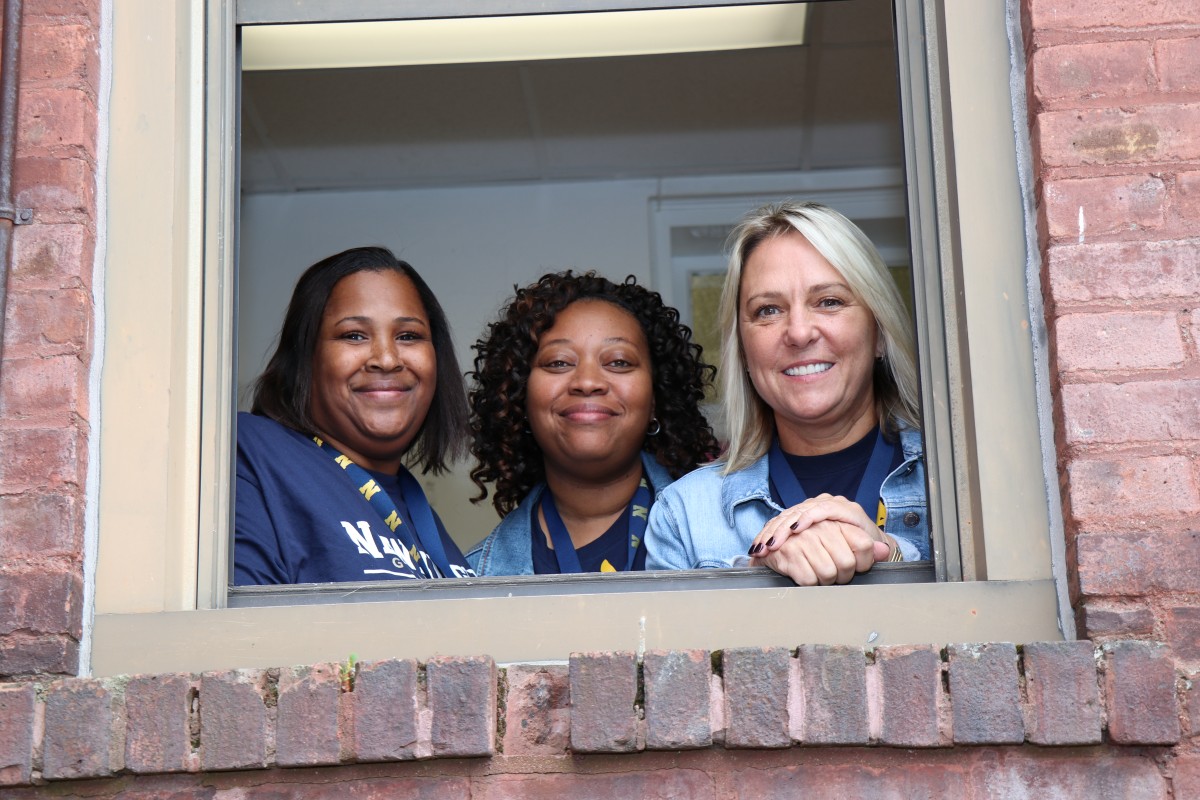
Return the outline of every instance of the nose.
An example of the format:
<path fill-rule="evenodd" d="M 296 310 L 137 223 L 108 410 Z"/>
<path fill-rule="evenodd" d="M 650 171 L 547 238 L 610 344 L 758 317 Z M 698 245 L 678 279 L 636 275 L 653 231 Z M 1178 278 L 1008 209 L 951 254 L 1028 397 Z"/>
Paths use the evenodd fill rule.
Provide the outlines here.
<path fill-rule="evenodd" d="M 372 341 L 370 355 L 367 365 L 368 369 L 379 371 L 388 372 L 402 368 L 403 364 L 400 354 L 400 344 L 390 337 L 382 336 L 376 338 Z"/>
<path fill-rule="evenodd" d="M 805 347 L 817 339 L 819 335 L 819 330 L 813 314 L 805 307 L 790 309 L 784 334 L 786 344 L 795 347 Z"/>
<path fill-rule="evenodd" d="M 600 365 L 587 360 L 582 360 L 571 373 L 570 392 L 573 394 L 586 396 L 604 393 L 608 387 L 607 379 Z"/>

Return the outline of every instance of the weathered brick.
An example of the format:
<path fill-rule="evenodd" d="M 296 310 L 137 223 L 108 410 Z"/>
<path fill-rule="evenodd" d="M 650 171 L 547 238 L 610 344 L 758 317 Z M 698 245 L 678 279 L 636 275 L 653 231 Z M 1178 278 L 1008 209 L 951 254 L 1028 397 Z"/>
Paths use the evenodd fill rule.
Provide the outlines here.
<path fill-rule="evenodd" d="M 1195 220 L 1200 219 L 1200 171 L 1178 173 L 1175 180 L 1174 195 L 1174 215 L 1182 221 L 1182 225 L 1187 226 L 1193 224 Z"/>
<path fill-rule="evenodd" d="M 61 353 L 85 353 L 89 344 L 92 308 L 90 295 L 80 288 L 13 292 L 8 295 L 8 311 L 5 330 L 5 354 L 12 358 L 28 355 L 53 355 Z"/>
<path fill-rule="evenodd" d="M 1140 745 L 1170 745 L 1179 741 L 1181 734 L 1175 691 L 1175 666 L 1165 647 L 1137 641 L 1119 641 L 1108 645 L 1107 666 L 1105 681 L 1109 736 L 1117 744 Z"/>
<path fill-rule="evenodd" d="M 894 646 L 877 648 L 875 652 L 875 669 L 878 679 L 878 736 L 881 743 L 898 747 L 935 747 L 948 743 L 943 740 L 939 725 L 943 700 L 941 673 L 942 666 L 939 654 L 933 647 Z"/>
<path fill-rule="evenodd" d="M 1082 609 L 1083 635 L 1092 638 L 1145 635 L 1153 632 L 1154 622 L 1154 613 L 1144 605 L 1125 603 L 1121 604 L 1103 603 L 1091 599 Z"/>
<path fill-rule="evenodd" d="M 1174 762 L 1174 774 L 1172 782 L 1174 800 L 1195 800 L 1200 797 L 1200 755 L 1179 755 Z"/>
<path fill-rule="evenodd" d="M 242 670 L 206 673 L 200 679 L 200 761 L 202 770 L 211 771 L 261 768 L 267 766 L 267 712 L 261 691 L 267 677 L 260 671 Z"/>
<path fill-rule="evenodd" d="M 1095 744 L 1101 742 L 1101 705 L 1097 680 L 1094 647 L 1090 640 L 1028 644 L 1023 647 L 1028 704 L 1026 708 L 1026 729 L 1029 742 L 1042 745 L 1076 745 Z"/>
<path fill-rule="evenodd" d="M 865 655 L 861 649 L 844 646 L 802 645 L 798 650 L 798 656 L 804 712 L 800 740 L 806 744 L 866 744 L 869 740 Z"/>
<path fill-rule="evenodd" d="M 732 790 L 720 798 L 752 798 L 756 800 L 793 800 L 813 798 L 851 798 L 867 800 L 904 800 L 908 798 L 946 798 L 1005 797 L 974 792 L 969 769 L 962 766 L 944 764 L 936 767 L 923 762 L 910 762 L 900 765 L 893 762 L 871 763 L 871 751 L 856 751 L 865 763 L 816 763 L 798 754 L 795 766 L 767 766 L 738 770 L 731 776 Z M 1021 797 L 1014 793 L 1007 797 Z"/>
<path fill-rule="evenodd" d="M 952 645 L 949 649 L 949 680 L 954 742 L 958 744 L 1019 744 L 1025 739 L 1019 698 L 1016 647 L 1008 642 L 970 645 Z"/>
<path fill-rule="evenodd" d="M 1119 384 L 1072 384 L 1062 387 L 1062 403 L 1064 416 L 1067 421 L 1065 434 L 1069 443 L 1101 443 L 1124 444 L 1173 441 L 1184 439 L 1200 439 L 1200 380 L 1134 382 Z"/>
<path fill-rule="evenodd" d="M 276 763 L 280 767 L 332 765 L 339 763 L 341 748 L 339 736 L 339 706 L 341 687 L 338 664 L 323 663 L 317 665 L 282 670 L 280 675 L 277 708 Z"/>
<path fill-rule="evenodd" d="M 0 430 L 0 451 L 6 454 L 4 459 L 0 459 L 0 491 L 9 494 L 42 489 L 64 483 L 82 486 L 85 479 L 86 462 L 81 462 L 81 451 L 85 445 L 81 432 L 72 428 Z"/>
<path fill-rule="evenodd" d="M 1191 0 L 1156 0 L 1152 2 L 1120 3 L 1097 3 L 1090 0 L 1028 0 L 1027 5 L 1030 23 L 1035 28 L 1047 31 L 1109 27 L 1126 29 L 1162 25 L 1193 24 L 1195 20 L 1195 6 Z"/>
<path fill-rule="evenodd" d="M 1048 250 L 1048 271 L 1052 293 L 1057 304 L 1063 306 L 1098 302 L 1193 298 L 1200 283 L 1200 240 L 1188 239 L 1179 241 L 1114 243 L 1089 245 L 1053 245 Z"/>
<path fill-rule="evenodd" d="M 18 631 L 53 633 L 67 633 L 78 639 L 81 634 L 81 613 L 82 585 L 81 576 L 74 572 L 52 571 L 48 569 L 35 572 L 0 574 L 0 634 Z"/>
<path fill-rule="evenodd" d="M 35 209 L 34 222 L 44 222 L 47 216 L 53 217 L 55 212 L 71 212 L 75 214 L 91 214 L 94 208 L 95 186 L 95 176 L 92 166 L 82 158 L 67 158 L 51 156 L 30 156 L 16 158 L 14 172 L 15 204 L 21 208 Z M 78 271 L 78 261 L 71 267 Z"/>
<path fill-rule="evenodd" d="M 1115 312 L 1098 314 L 1066 314 L 1056 321 L 1056 337 L 1059 366 L 1063 371 L 1096 370 L 1168 369 L 1181 366 L 1186 357 L 1179 323 L 1174 312 L 1150 312 L 1132 313 Z"/>
<path fill-rule="evenodd" d="M 705 650 L 683 651 L 652 651 L 645 654 L 643 667 L 645 696 L 646 748 L 651 749 L 684 749 L 709 747 L 713 743 L 709 712 L 710 704 L 711 653 Z"/>
<path fill-rule="evenodd" d="M 4 522 L 5 530 L 15 532 L 11 535 L 0 536 L 0 559 L 23 559 L 35 555 L 43 557 L 48 556 L 75 555 L 82 550 L 81 530 L 82 524 L 79 506 L 74 495 L 68 492 L 49 494 L 27 492 L 21 494 L 0 496 L 0 517 Z"/>
<path fill-rule="evenodd" d="M 1185 683 L 1184 700 L 1186 708 L 1185 716 L 1188 722 L 1189 735 L 1193 739 L 1200 739 L 1200 673 L 1189 674 Z"/>
<path fill-rule="evenodd" d="M 59 780 L 104 777 L 122 769 L 120 751 L 113 736 L 114 720 L 113 699 L 111 693 L 102 681 L 90 679 L 69 679 L 52 685 L 46 692 L 43 749 L 43 776 L 50 780 Z"/>
<path fill-rule="evenodd" d="M 0 685 L 0 787 L 27 784 L 31 782 L 34 741 L 35 692 L 32 685 Z"/>
<path fill-rule="evenodd" d="M 358 761 L 391 761 L 416 758 L 418 734 L 417 709 L 417 661 L 392 659 L 383 661 L 359 663 L 353 693 L 355 754 Z"/>
<path fill-rule="evenodd" d="M 1200 488 L 1193 479 L 1191 459 L 1181 456 L 1160 457 L 1128 458 L 1121 460 L 1082 460 L 1071 462 L 1068 468 L 1070 494 L 1073 514 L 1076 519 L 1110 521 L 1127 517 L 1146 517 L 1150 509 L 1159 509 L 1172 515 L 1200 513 Z"/>
<path fill-rule="evenodd" d="M 1176 659 L 1188 662 L 1200 662 L 1200 607 L 1193 606 L 1173 606 L 1168 608 L 1165 620 L 1166 635 Z"/>
<path fill-rule="evenodd" d="M 0 415 L 8 419 L 18 418 L 22 419 L 45 420 L 48 424 L 68 418 L 75 413 L 87 416 L 87 391 L 88 369 L 75 355 L 64 355 L 45 358 L 5 359 L 5 381 L 0 388 Z"/>
<path fill-rule="evenodd" d="M 472 783 L 469 797 L 473 800 L 560 800 L 566 798 L 644 798 L 650 799 L 683 798 L 690 800 L 718 800 L 713 779 L 698 769 L 660 768 L 647 770 L 568 774 L 517 774 L 495 775 Z M 430 794 L 430 798 L 443 796 Z M 745 798 L 753 795 L 738 795 Z"/>
<path fill-rule="evenodd" d="M 22 92 L 19 107 L 19 126 L 18 145 L 23 153 L 32 156 L 47 154 L 65 155 L 74 151 L 91 157 L 95 155 L 97 114 L 94 96 L 90 92 L 76 88 L 54 88 L 28 89 Z"/>
<path fill-rule="evenodd" d="M 1195 92 L 1200 89 L 1200 39 L 1195 38 L 1161 40 L 1155 43 L 1154 49 L 1160 86 L 1163 91 Z"/>
<path fill-rule="evenodd" d="M 596 752 L 631 752 L 638 749 L 637 724 L 635 705 L 637 689 L 637 667 L 634 654 L 627 652 L 604 653 L 572 653 L 569 664 L 570 696 L 570 738 L 571 750 L 577 753 Z"/>
<path fill-rule="evenodd" d="M 79 670 L 79 646 L 76 640 L 65 634 L 37 634 L 18 633 L 0 636 L 0 677 L 26 675 L 37 673 L 56 675 L 76 674 Z"/>
<path fill-rule="evenodd" d="M 1047 102 L 1062 98 L 1075 99 L 1089 99 L 1107 96 L 1124 96 L 1153 90 L 1155 81 L 1151 46 L 1148 41 L 1116 41 L 1078 44 L 1068 44 L 1039 48 L 1032 56 L 1029 63 L 1034 93 L 1040 101 Z"/>
<path fill-rule="evenodd" d="M 25 23 L 20 65 L 23 83 L 36 85 L 50 83 L 57 85 L 80 86 L 93 86 L 99 76 L 99 49 L 96 28 L 91 25 L 65 22 L 60 19 L 51 20 L 30 16 Z"/>
<path fill-rule="evenodd" d="M 507 689 L 503 746 L 505 755 L 563 755 L 570 750 L 570 682 L 568 668 L 564 665 L 512 665 L 506 669 Z"/>
<path fill-rule="evenodd" d="M 1069 238 L 1083 240 L 1087 237 L 1142 229 L 1151 230 L 1163 227 L 1167 192 L 1163 179 L 1157 177 L 1134 175 L 1049 181 L 1044 188 L 1044 205 L 1049 233 L 1053 238 Z"/>
<path fill-rule="evenodd" d="M 991 798 L 1090 798 L 1094 800 L 1165 800 L 1168 796 L 1164 778 L 1151 758 L 1088 758 L 1050 758 L 1005 759 L 980 769 L 980 796 Z M 942 796 L 964 796 L 949 794 Z"/>
<path fill-rule="evenodd" d="M 791 745 L 789 725 L 788 702 L 791 666 L 789 652 L 784 648 L 736 648 L 724 650 L 722 659 L 725 694 L 725 714 L 726 724 L 725 747 L 730 748 L 785 748 Z"/>
<path fill-rule="evenodd" d="M 1153 533 L 1088 533 L 1079 535 L 1076 540 L 1077 573 L 1081 592 L 1086 595 L 1124 595 L 1143 596 L 1156 591 L 1200 592 L 1200 532 L 1175 533 L 1160 531 Z M 1163 558 L 1164 553 L 1172 553 L 1172 558 Z"/>
<path fill-rule="evenodd" d="M 1200 159 L 1200 104 L 1146 106 L 1130 110 L 1118 108 L 1054 111 L 1039 114 L 1036 124 L 1041 156 L 1045 166 L 1067 167 L 1157 162 L 1170 163 Z"/>
<path fill-rule="evenodd" d="M 94 239 L 88 226 L 78 223 L 40 224 L 17 226 L 12 232 L 13 258 L 10 276 L 10 289 L 14 294 L 24 290 L 52 290 L 91 286 L 92 272 L 89 266 L 94 252 Z"/>
<path fill-rule="evenodd" d="M 186 674 L 169 674 L 136 676 L 129 680 L 125 692 L 126 725 L 125 748 L 125 767 L 136 773 L 156 773 L 185 771 L 192 765 L 189 720 L 189 705 L 191 701 L 191 679 Z"/>
<path fill-rule="evenodd" d="M 462 757 L 492 755 L 495 751 L 496 709 L 497 703 L 497 673 L 494 661 L 489 657 L 437 657 L 429 660 L 426 666 L 429 706 L 432 712 L 432 747 L 435 755 Z"/>

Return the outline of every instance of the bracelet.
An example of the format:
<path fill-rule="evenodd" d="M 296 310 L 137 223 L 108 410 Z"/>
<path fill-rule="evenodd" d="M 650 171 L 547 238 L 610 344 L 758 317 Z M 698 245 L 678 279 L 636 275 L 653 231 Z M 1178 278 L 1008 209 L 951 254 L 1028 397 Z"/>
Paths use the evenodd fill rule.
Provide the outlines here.
<path fill-rule="evenodd" d="M 898 542 L 889 554 L 888 562 L 904 562 L 904 557 L 898 544 Z"/>

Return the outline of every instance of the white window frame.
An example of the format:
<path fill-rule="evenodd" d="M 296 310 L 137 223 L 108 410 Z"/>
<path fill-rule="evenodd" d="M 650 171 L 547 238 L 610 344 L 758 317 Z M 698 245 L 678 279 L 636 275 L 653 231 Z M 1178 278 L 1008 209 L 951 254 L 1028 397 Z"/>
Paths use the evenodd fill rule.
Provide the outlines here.
<path fill-rule="evenodd" d="M 1038 340 L 1042 338 L 1036 269 L 1028 268 L 1029 209 L 1018 156 L 1026 151 L 1022 99 L 1010 96 L 1008 0 L 964 4 L 935 0 L 896 0 L 904 128 L 918 133 L 905 142 L 914 264 L 941 264 L 938 270 L 915 269 L 917 317 L 928 322 L 920 355 L 933 515 L 958 522 L 959 535 L 942 542 L 947 583 L 800 588 L 750 588 L 723 593 L 716 604 L 706 588 L 661 592 L 646 581 L 625 592 L 432 599 L 226 609 L 233 405 L 234 255 L 236 251 L 236 24 L 339 17 L 390 18 L 567 10 L 689 6 L 686 0 L 586 2 L 505 0 L 248 0 L 221 2 L 130 0 L 113 14 L 104 365 L 101 392 L 99 531 L 91 671 L 95 674 L 199 670 L 365 658 L 489 653 L 501 662 L 564 659 L 571 651 L 837 643 L 854 645 L 960 641 L 1034 641 L 1074 637 L 1062 574 L 1060 510 Z"/>

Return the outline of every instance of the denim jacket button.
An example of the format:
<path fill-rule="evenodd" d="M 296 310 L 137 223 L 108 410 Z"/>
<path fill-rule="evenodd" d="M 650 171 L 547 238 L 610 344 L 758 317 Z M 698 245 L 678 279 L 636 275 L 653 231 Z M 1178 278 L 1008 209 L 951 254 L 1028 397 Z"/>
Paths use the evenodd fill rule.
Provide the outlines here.
<path fill-rule="evenodd" d="M 903 523 L 908 527 L 914 527 L 920 523 L 920 515 L 916 512 L 909 511 L 903 517 Z"/>

